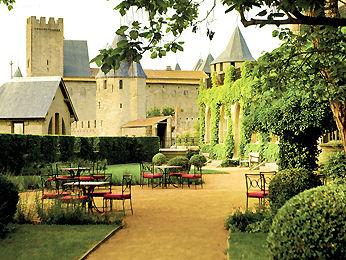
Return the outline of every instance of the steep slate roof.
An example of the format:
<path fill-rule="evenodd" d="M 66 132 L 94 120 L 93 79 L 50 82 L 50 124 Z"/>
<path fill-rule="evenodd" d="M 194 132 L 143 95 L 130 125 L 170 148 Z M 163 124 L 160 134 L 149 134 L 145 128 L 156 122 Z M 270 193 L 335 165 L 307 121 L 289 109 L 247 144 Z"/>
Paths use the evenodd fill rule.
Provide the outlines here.
<path fill-rule="evenodd" d="M 162 116 L 158 117 L 154 117 L 138 119 L 133 121 L 131 121 L 122 126 L 122 128 L 140 127 L 142 127 L 151 126 L 156 124 L 169 118 L 171 117 L 169 116 Z"/>
<path fill-rule="evenodd" d="M 210 66 L 210 65 L 214 59 L 212 55 L 209 53 L 206 59 L 199 59 L 195 66 L 193 70 L 198 71 L 204 71 L 206 73 L 211 73 Z"/>
<path fill-rule="evenodd" d="M 196 71 L 162 70 L 145 70 L 145 74 L 147 75 L 147 81 L 146 79 L 147 84 L 180 84 L 193 85 L 197 85 L 199 84 L 201 79 L 209 77 L 202 71 Z"/>
<path fill-rule="evenodd" d="M 226 48 L 211 64 L 213 64 L 225 62 L 236 62 L 249 60 L 250 61 L 254 61 L 254 59 L 251 54 L 249 50 L 245 40 L 239 28 L 240 27 L 236 27 L 235 31 L 234 31 Z"/>
<path fill-rule="evenodd" d="M 89 60 L 88 49 L 87 41 L 82 40 L 64 40 L 64 77 L 91 77 Z"/>
<path fill-rule="evenodd" d="M 23 76 L 19 67 L 19 65 L 13 76 L 14 77 L 23 77 Z"/>
<path fill-rule="evenodd" d="M 71 115 L 78 121 L 78 118 L 73 106 L 65 85 L 61 77 L 52 76 L 54 77 L 40 77 L 18 78 L 12 80 L 4 84 L 0 88 L 0 119 L 44 119 L 46 116 L 59 87 L 63 94 Z"/>
<path fill-rule="evenodd" d="M 106 75 L 100 69 L 97 75 L 96 74 L 96 78 L 113 78 L 111 77 L 120 78 L 146 78 L 146 75 L 140 63 L 135 62 L 123 61 L 120 64 L 120 68 L 114 71 L 113 69 L 109 71 Z M 111 48 L 116 48 L 118 42 L 124 39 L 124 37 L 118 35 L 117 34 L 112 43 Z"/>
<path fill-rule="evenodd" d="M 175 70 L 181 70 L 181 68 L 178 62 L 175 67 Z"/>

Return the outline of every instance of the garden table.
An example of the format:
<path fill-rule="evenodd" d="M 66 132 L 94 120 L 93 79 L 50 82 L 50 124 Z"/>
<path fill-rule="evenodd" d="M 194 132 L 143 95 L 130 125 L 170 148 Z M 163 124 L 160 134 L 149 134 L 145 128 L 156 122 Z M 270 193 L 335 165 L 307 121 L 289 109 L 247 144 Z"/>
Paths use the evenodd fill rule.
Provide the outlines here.
<path fill-rule="evenodd" d="M 170 178 L 167 178 L 167 177 L 169 174 L 169 170 L 173 169 L 177 169 L 182 168 L 181 166 L 167 165 L 162 165 L 158 166 L 153 166 L 157 169 L 160 169 L 164 175 L 164 187 L 167 188 L 168 184 L 172 184 L 174 185 L 172 186 L 177 187 L 172 183 L 171 183 Z"/>
<path fill-rule="evenodd" d="M 92 211 L 94 207 L 96 210 L 96 211 L 101 213 L 101 212 L 96 206 L 93 195 L 94 189 L 97 187 L 105 186 L 110 185 L 110 182 L 106 181 L 75 181 L 71 182 L 67 182 L 62 185 L 67 186 L 74 187 L 78 187 L 82 190 L 83 194 L 84 195 L 88 197 L 88 210 Z"/>

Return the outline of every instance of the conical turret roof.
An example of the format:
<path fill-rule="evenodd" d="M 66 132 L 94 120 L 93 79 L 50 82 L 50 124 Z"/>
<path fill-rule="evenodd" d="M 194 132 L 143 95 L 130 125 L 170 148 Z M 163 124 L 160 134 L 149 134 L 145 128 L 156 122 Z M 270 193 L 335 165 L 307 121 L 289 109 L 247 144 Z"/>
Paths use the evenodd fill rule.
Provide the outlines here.
<path fill-rule="evenodd" d="M 250 61 L 254 61 L 254 59 L 251 54 L 249 50 L 245 40 L 238 26 L 237 26 L 234 31 L 226 48 L 211 64 L 213 64 L 225 62 L 234 62 L 245 61 L 249 60 Z"/>
<path fill-rule="evenodd" d="M 17 69 L 14 74 L 13 77 L 23 77 L 23 76 L 19 67 L 18 65 Z"/>
<path fill-rule="evenodd" d="M 138 62 L 132 62 L 124 60 L 120 63 L 120 67 L 116 70 L 111 70 L 106 74 L 100 69 L 97 75 L 96 74 L 96 78 L 113 78 L 111 77 L 120 78 L 130 78 L 128 77 L 137 78 L 146 78 L 146 75 L 140 63 Z M 115 48 L 117 47 L 117 43 L 126 38 L 124 36 L 116 35 L 111 45 L 111 48 Z"/>
<path fill-rule="evenodd" d="M 209 53 L 206 59 L 199 59 L 195 66 L 193 70 L 198 71 L 204 71 L 206 73 L 211 73 L 210 66 L 211 62 L 214 60 L 213 56 Z"/>

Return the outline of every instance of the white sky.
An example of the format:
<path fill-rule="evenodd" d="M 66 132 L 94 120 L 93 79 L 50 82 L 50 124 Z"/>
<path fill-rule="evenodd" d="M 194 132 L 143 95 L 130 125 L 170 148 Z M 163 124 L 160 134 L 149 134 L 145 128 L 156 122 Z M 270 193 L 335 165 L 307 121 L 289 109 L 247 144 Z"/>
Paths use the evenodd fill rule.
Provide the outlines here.
<path fill-rule="evenodd" d="M 16 0 L 16 3 L 12 11 L 8 11 L 6 7 L 1 4 L 0 9 L 0 85 L 10 79 L 10 61 L 14 61 L 13 74 L 19 64 L 19 66 L 24 76 L 26 75 L 25 67 L 26 53 L 25 47 L 26 43 L 26 18 L 30 16 L 40 17 L 40 16 L 60 18 L 64 18 L 64 38 L 70 40 L 88 40 L 89 56 L 90 60 L 97 55 L 99 49 L 104 48 L 107 43 L 111 43 L 116 31 L 120 24 L 126 24 L 127 20 L 133 18 L 141 19 L 142 15 L 135 14 L 131 17 L 123 18 L 112 8 L 121 1 L 93 0 Z M 152 60 L 147 56 L 141 62 L 144 69 L 164 69 L 168 64 L 174 68 L 177 61 L 183 70 L 188 70 L 192 69 L 198 59 L 206 57 L 209 52 L 216 58 L 225 48 L 234 29 L 238 25 L 241 30 L 251 52 L 254 58 L 258 58 L 263 51 L 270 51 L 279 45 L 279 40 L 272 38 L 271 33 L 274 27 L 252 27 L 244 28 L 239 20 L 238 16 L 234 11 L 228 14 L 224 14 L 225 7 L 219 5 L 214 11 L 214 21 L 209 20 L 210 24 L 210 28 L 216 32 L 213 40 L 210 42 L 206 35 L 206 29 L 204 28 L 195 34 L 190 31 L 184 33 L 181 40 L 185 42 L 184 51 L 177 54 L 171 54 L 164 58 Z M 95 67 L 95 63 L 91 66 Z"/>

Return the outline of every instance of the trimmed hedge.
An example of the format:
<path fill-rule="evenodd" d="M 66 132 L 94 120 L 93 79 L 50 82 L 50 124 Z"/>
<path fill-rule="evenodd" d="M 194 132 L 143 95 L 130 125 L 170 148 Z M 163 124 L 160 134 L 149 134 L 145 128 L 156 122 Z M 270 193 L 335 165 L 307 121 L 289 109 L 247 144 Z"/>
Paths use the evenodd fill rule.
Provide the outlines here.
<path fill-rule="evenodd" d="M 0 175 L 0 238 L 4 237 L 4 236 L 7 231 L 7 224 L 13 220 L 14 215 L 16 211 L 16 207 L 19 199 L 18 191 L 14 184 L 10 181 L 4 176 Z"/>
<path fill-rule="evenodd" d="M 0 170 L 3 172 L 9 172 L 16 175 L 20 175 L 24 167 L 30 167 L 34 164 L 42 164 L 60 161 L 85 160 L 101 160 L 106 159 L 109 164 L 132 163 L 130 162 L 150 161 L 153 156 L 159 151 L 159 137 L 84 137 L 62 136 L 44 136 L 26 135 L 0 134 Z"/>
<path fill-rule="evenodd" d="M 272 255 L 272 259 L 345 259 L 346 253 L 346 185 L 327 185 L 308 190 L 294 197 L 285 204 L 278 212 L 274 219 L 267 239 L 269 248 Z"/>
<path fill-rule="evenodd" d="M 152 159 L 153 164 L 156 165 L 161 165 L 166 163 L 167 161 L 167 157 L 162 153 L 158 153 L 154 155 Z"/>

